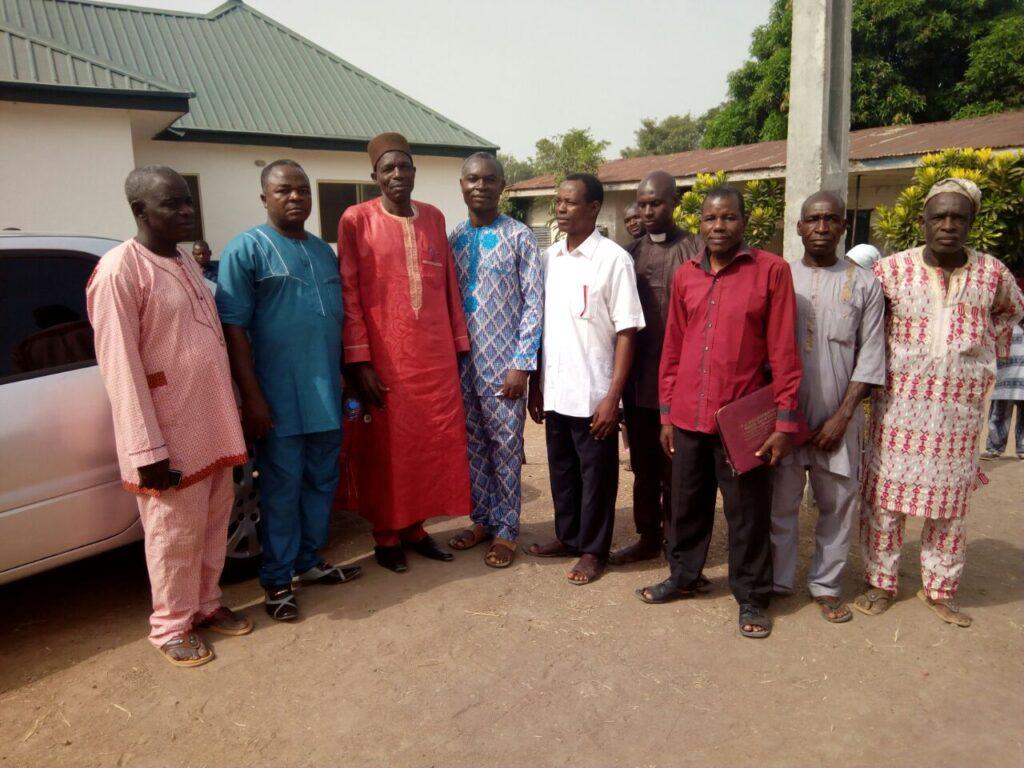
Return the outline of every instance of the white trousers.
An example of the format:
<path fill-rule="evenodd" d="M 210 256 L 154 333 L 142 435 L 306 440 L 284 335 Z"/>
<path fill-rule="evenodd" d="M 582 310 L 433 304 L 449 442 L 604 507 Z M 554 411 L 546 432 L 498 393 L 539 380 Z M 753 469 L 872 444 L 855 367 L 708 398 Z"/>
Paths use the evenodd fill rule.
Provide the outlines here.
<path fill-rule="evenodd" d="M 794 592 L 798 559 L 799 535 L 799 513 L 808 474 L 814 499 L 819 511 L 815 532 L 815 549 L 808 575 L 808 587 L 812 596 L 839 596 L 842 575 L 847 559 L 859 501 L 858 480 L 835 474 L 816 466 L 786 465 L 776 467 L 773 482 L 771 537 L 775 591 L 789 593 Z"/>

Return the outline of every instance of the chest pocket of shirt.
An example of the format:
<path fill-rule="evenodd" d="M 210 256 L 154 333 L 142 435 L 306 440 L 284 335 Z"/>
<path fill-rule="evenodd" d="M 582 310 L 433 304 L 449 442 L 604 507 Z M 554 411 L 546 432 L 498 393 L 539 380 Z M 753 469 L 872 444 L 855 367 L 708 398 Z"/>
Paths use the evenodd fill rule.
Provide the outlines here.
<path fill-rule="evenodd" d="M 424 285 L 435 289 L 444 287 L 445 280 L 445 270 L 444 255 L 440 253 L 431 244 L 425 248 L 418 243 L 421 276 Z"/>
<path fill-rule="evenodd" d="M 578 321 L 589 321 L 592 316 L 592 303 L 594 298 L 591 294 L 591 287 L 586 281 L 577 281 L 572 286 L 569 304 L 572 317 Z"/>
<path fill-rule="evenodd" d="M 856 308 L 846 305 L 838 307 L 828 307 L 825 319 L 828 341 L 845 346 L 853 346 L 856 341 L 856 337 L 859 324 L 859 314 Z"/>
<path fill-rule="evenodd" d="M 987 320 L 987 314 L 979 307 L 964 303 L 959 303 L 953 307 L 950 316 L 950 323 L 947 340 L 948 346 L 953 350 L 966 355 L 977 355 L 982 352 L 988 337 L 990 333 Z"/>

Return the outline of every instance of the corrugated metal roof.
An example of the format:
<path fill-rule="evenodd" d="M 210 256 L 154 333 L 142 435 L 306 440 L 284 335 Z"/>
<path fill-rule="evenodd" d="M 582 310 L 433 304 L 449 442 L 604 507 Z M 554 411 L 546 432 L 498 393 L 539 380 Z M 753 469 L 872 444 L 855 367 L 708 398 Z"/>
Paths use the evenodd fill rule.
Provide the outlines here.
<path fill-rule="evenodd" d="M 26 32 L 16 27 L 0 23 L 0 81 L 61 86 L 175 92 L 182 90 L 172 84 L 159 82 L 139 73 L 80 51 L 73 50 L 59 42 Z"/>
<path fill-rule="evenodd" d="M 1012 111 L 973 119 L 862 129 L 850 133 L 850 162 L 866 162 L 888 157 L 916 156 L 948 148 L 983 147 L 999 149 L 1024 147 L 1024 111 Z M 714 149 L 706 149 L 661 156 L 650 156 L 609 161 L 601 166 L 598 175 L 602 182 L 609 184 L 638 182 L 652 170 L 666 170 L 677 178 L 693 177 L 698 173 L 722 170 L 732 173 L 763 171 L 784 168 L 786 161 L 786 141 L 772 141 L 762 143 Z M 553 188 L 553 176 L 547 175 L 520 182 L 509 188 L 515 191 L 541 190 Z"/>
<path fill-rule="evenodd" d="M 495 145 L 307 40 L 237 0 L 231 0 L 204 15 L 75 0 L 0 0 L 0 18 L 6 25 L 42 37 L 157 81 L 175 84 L 178 89 L 195 92 L 188 113 L 173 125 L 172 130 L 186 134 L 190 131 L 364 141 L 384 130 L 401 131 L 413 144 L 472 149 L 491 148 Z"/>

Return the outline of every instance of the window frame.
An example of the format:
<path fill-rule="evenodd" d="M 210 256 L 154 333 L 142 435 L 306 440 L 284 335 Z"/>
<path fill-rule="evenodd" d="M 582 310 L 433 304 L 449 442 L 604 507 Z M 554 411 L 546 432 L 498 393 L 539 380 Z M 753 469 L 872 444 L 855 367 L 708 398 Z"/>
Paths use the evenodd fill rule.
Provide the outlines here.
<path fill-rule="evenodd" d="M 196 236 L 190 240 L 184 241 L 193 243 L 200 240 L 206 240 L 205 227 L 203 212 L 201 186 L 201 175 L 198 173 L 185 172 L 180 174 L 185 180 L 187 184 L 190 177 L 195 179 L 195 190 L 193 196 L 193 204 L 196 215 Z M 190 194 L 193 187 L 189 186 Z"/>
<path fill-rule="evenodd" d="M 337 221 L 333 226 L 333 231 L 324 232 L 324 222 L 322 216 L 323 208 L 322 204 L 321 185 L 327 184 L 340 185 L 350 185 L 356 187 L 356 205 L 360 204 L 381 195 L 378 188 L 378 194 L 370 197 L 363 197 L 362 187 L 375 187 L 375 183 L 371 180 L 357 180 L 318 178 L 316 182 L 317 206 L 317 213 L 321 232 L 320 238 L 332 245 L 337 245 Z"/>

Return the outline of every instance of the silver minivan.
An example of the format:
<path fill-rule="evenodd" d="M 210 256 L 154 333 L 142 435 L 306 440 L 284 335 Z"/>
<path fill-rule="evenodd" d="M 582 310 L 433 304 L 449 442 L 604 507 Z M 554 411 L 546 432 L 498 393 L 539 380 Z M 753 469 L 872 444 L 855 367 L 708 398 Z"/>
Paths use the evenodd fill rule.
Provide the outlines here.
<path fill-rule="evenodd" d="M 135 497 L 121 488 L 110 406 L 95 360 L 92 333 L 85 308 L 85 287 L 99 257 L 118 243 L 106 238 L 0 233 L 0 585 L 143 538 Z M 228 559 L 246 562 L 258 556 L 258 494 L 251 464 L 235 469 L 236 497 L 229 530 Z"/>

